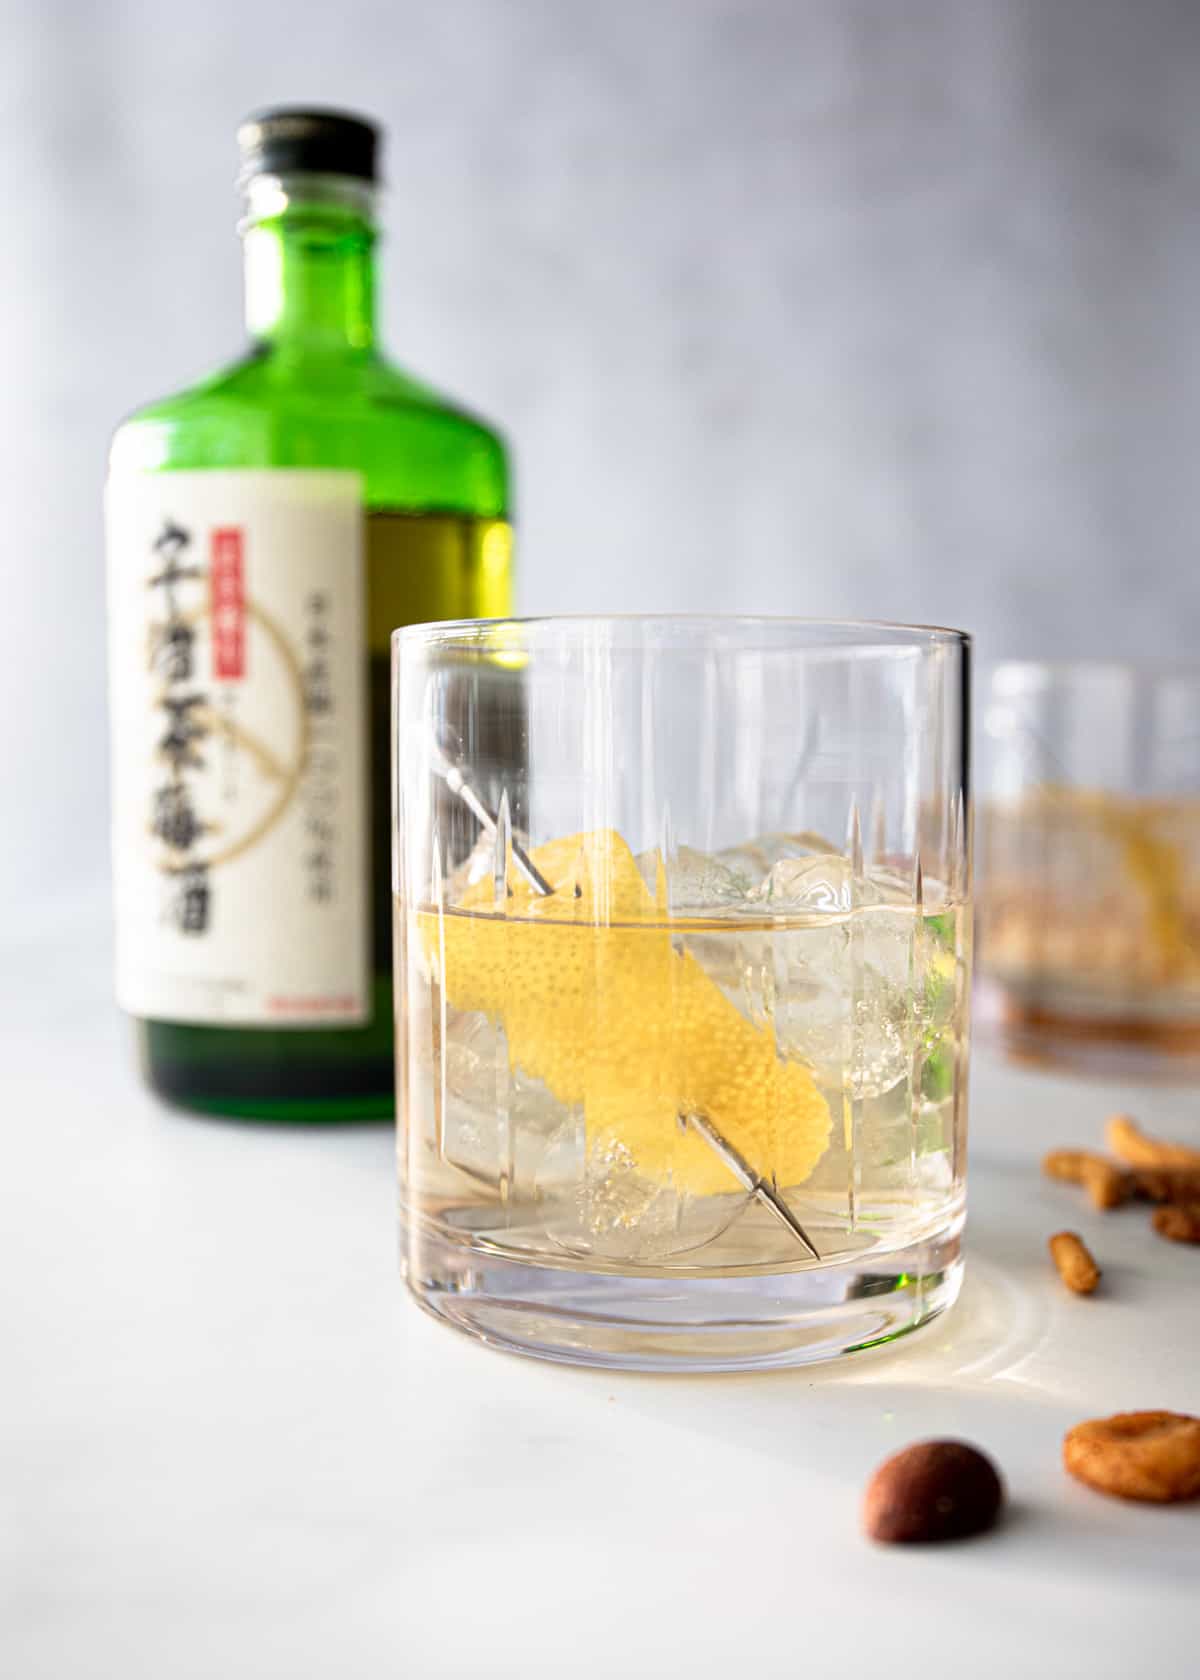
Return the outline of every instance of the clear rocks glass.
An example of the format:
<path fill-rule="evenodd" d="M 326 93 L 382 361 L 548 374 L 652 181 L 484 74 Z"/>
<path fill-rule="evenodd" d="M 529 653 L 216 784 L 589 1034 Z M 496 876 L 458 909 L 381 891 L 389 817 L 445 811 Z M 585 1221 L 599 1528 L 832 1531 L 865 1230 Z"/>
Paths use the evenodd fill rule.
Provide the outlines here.
<path fill-rule="evenodd" d="M 982 685 L 979 922 L 982 1015 L 988 1031 L 1018 1055 L 1098 1072 L 1147 1076 L 1200 1073 L 1200 672 L 1185 667 L 1077 661 L 1002 663 L 989 670 Z"/>
<path fill-rule="evenodd" d="M 633 617 L 474 622 L 409 627 L 394 636 L 395 911 L 400 1204 L 407 1285 L 427 1310 L 490 1343 L 556 1360 L 654 1370 L 713 1370 L 801 1364 L 885 1341 L 928 1321 L 953 1301 L 961 1283 L 971 931 L 967 716 L 968 639 L 953 630 L 791 620 Z"/>

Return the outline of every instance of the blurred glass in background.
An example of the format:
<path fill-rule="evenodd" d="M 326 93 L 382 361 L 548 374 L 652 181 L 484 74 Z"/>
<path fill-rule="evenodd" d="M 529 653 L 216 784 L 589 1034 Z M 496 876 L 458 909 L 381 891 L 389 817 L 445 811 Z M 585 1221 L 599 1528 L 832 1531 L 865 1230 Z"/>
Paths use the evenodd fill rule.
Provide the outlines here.
<path fill-rule="evenodd" d="M 983 674 L 979 696 L 981 774 L 977 826 L 980 880 L 978 923 L 982 1026 L 1021 1053 L 1102 1070 L 1197 1074 L 1200 1070 L 1200 668 L 1104 662 L 1007 662 Z"/>

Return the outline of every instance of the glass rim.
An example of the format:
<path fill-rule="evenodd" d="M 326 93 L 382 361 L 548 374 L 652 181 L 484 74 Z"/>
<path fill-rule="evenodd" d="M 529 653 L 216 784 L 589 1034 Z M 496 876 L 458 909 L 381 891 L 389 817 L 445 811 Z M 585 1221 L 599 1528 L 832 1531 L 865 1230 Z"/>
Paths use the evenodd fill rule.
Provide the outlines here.
<path fill-rule="evenodd" d="M 423 622 L 394 628 L 389 639 L 397 652 L 407 643 L 424 646 L 475 646 L 483 637 L 507 630 L 549 629 L 558 626 L 580 629 L 589 626 L 711 628 L 712 632 L 758 631 L 863 632 L 859 639 L 794 651 L 850 651 L 854 650 L 905 651 L 946 646 L 970 649 L 973 635 L 958 628 L 929 624 L 882 620 L 758 614 L 658 613 L 571 614 L 567 613 Z M 743 650 L 735 648 L 724 651 L 765 651 L 748 646 Z"/>
<path fill-rule="evenodd" d="M 986 683 L 1003 673 L 1062 677 L 1132 677 L 1149 680 L 1186 676 L 1200 679 L 1200 660 L 1152 655 L 1144 657 L 1082 656 L 1023 657 L 988 657 L 979 666 L 979 677 Z"/>

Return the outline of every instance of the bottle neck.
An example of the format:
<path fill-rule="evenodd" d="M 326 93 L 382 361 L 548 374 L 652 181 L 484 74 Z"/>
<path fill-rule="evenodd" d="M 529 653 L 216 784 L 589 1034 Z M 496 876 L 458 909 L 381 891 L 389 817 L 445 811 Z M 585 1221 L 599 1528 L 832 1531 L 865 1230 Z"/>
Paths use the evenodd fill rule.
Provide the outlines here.
<path fill-rule="evenodd" d="M 374 344 L 374 192 L 368 183 L 341 176 L 298 175 L 281 177 L 254 176 L 246 185 L 247 213 L 241 225 L 244 249 L 246 323 L 251 338 L 259 345 L 278 353 L 311 356 L 363 356 Z"/>

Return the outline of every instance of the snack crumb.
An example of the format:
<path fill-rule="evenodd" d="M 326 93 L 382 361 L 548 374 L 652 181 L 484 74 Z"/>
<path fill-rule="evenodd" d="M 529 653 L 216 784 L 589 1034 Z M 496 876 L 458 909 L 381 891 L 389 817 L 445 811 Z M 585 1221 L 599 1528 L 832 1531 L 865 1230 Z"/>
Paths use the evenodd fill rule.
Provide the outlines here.
<path fill-rule="evenodd" d="M 1087 1151 L 1071 1149 L 1057 1149 L 1049 1152 L 1043 1157 L 1042 1168 L 1045 1175 L 1060 1182 L 1082 1183 L 1087 1163 L 1093 1158 Z"/>
<path fill-rule="evenodd" d="M 1109 1418 L 1089 1420 L 1072 1428 L 1064 1438 L 1063 1459 L 1067 1472 L 1096 1491 L 1118 1498 L 1156 1503 L 1171 1503 L 1193 1498 L 1200 1494 L 1200 1418 L 1161 1410 L 1117 1414 Z"/>
<path fill-rule="evenodd" d="M 1146 1168 L 1137 1170 L 1134 1175 L 1136 1193 L 1143 1198 L 1160 1203 L 1200 1203 L 1200 1168 Z"/>
<path fill-rule="evenodd" d="M 1131 1196 L 1133 1189 L 1132 1174 L 1099 1157 L 1088 1160 L 1084 1170 L 1083 1183 L 1094 1205 L 1101 1211 L 1107 1211 L 1123 1204 Z"/>
<path fill-rule="evenodd" d="M 1200 1203 L 1161 1206 L 1152 1216 L 1153 1229 L 1161 1236 L 1172 1241 L 1190 1244 L 1200 1244 Z"/>
<path fill-rule="evenodd" d="M 1057 1181 L 1082 1184 L 1096 1208 L 1107 1210 L 1122 1205 L 1133 1194 L 1135 1186 L 1133 1175 L 1102 1156 L 1086 1150 L 1061 1149 L 1051 1151 L 1043 1157 L 1042 1168 L 1045 1175 Z"/>
<path fill-rule="evenodd" d="M 1177 1168 L 1200 1167 L 1200 1149 L 1157 1139 L 1144 1132 L 1129 1115 L 1115 1114 L 1109 1118 L 1106 1127 L 1106 1139 L 1111 1152 L 1129 1166 L 1137 1168 Z"/>
<path fill-rule="evenodd" d="M 1101 1277 L 1100 1269 L 1080 1236 L 1076 1232 L 1062 1231 L 1050 1237 L 1048 1245 L 1052 1260 L 1062 1280 L 1069 1290 L 1077 1294 L 1091 1294 L 1096 1289 Z"/>

